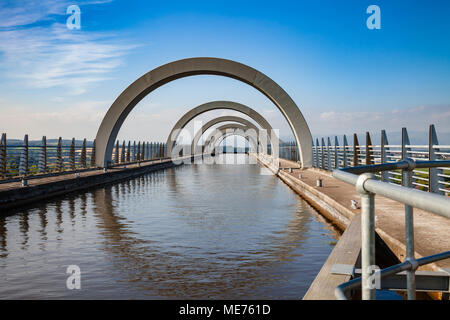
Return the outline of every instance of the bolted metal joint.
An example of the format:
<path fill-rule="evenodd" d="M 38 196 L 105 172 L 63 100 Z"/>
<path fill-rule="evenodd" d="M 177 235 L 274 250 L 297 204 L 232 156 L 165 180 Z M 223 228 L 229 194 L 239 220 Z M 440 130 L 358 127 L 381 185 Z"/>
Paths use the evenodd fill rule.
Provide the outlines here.
<path fill-rule="evenodd" d="M 371 173 L 366 173 L 359 175 L 355 186 L 356 186 L 356 190 L 361 194 L 369 194 L 370 192 L 366 191 L 364 187 L 365 182 L 370 179 L 374 179 L 375 177 L 375 175 Z"/>
<path fill-rule="evenodd" d="M 404 158 L 403 161 L 407 162 L 408 166 L 408 167 L 404 169 L 410 171 L 411 171 L 415 169 L 416 167 L 416 163 L 413 159 L 409 158 Z"/>
<path fill-rule="evenodd" d="M 405 259 L 405 262 L 408 262 L 411 266 L 411 271 L 416 271 L 418 269 L 419 265 L 418 261 L 416 259 L 412 258 L 409 258 Z"/>

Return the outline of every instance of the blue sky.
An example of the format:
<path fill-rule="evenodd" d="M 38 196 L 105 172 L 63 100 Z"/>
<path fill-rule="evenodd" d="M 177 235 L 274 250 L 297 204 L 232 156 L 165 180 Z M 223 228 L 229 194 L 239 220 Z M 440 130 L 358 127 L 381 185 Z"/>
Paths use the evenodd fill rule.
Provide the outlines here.
<path fill-rule="evenodd" d="M 450 1 L 425 1 L 251 1 L 68 1 L 2 1 L 0 6 L 0 131 L 19 139 L 27 132 L 33 138 L 62 136 L 93 139 L 104 114 L 120 92 L 141 75 L 167 62 L 193 56 L 212 56 L 236 60 L 260 70 L 282 86 L 292 97 L 306 118 L 314 135 L 361 132 L 397 131 L 403 126 L 416 131 L 426 131 L 429 124 L 435 123 L 438 133 L 450 133 Z M 214 100 L 231 100 L 246 104 L 263 114 L 282 136 L 291 135 L 286 122 L 273 104 L 253 88 L 230 79 L 212 76 L 198 76 L 175 81 L 150 94 L 132 112 L 119 133 L 120 139 L 165 140 L 172 126 L 183 113 L 202 103 Z M 81 30 L 66 29 L 66 7 L 75 3 L 81 7 Z M 373 3 L 381 8 L 381 30 L 369 30 L 366 26 L 366 8 Z M 218 111 L 200 117 L 205 121 L 214 116 L 230 113 Z"/>

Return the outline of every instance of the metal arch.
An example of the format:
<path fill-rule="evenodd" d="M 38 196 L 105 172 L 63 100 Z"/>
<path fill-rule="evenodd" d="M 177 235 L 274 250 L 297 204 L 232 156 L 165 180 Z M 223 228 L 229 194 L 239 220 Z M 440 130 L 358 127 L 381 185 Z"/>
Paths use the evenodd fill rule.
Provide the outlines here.
<path fill-rule="evenodd" d="M 274 81 L 260 72 L 246 65 L 234 61 L 218 58 L 200 57 L 180 60 L 163 65 L 143 75 L 122 92 L 110 107 L 102 121 L 96 136 L 96 162 L 99 167 L 109 166 L 112 156 L 112 152 L 117 135 L 123 123 L 136 104 L 153 91 L 167 83 L 185 77 L 197 75 L 215 75 L 229 77 L 243 82 L 257 89 L 272 101 L 280 110 L 288 122 L 297 141 L 302 167 L 310 167 L 312 163 L 312 137 L 308 126 L 301 112 L 290 96 Z"/>
<path fill-rule="evenodd" d="M 255 129 L 253 128 L 238 124 L 232 123 L 230 124 L 226 124 L 221 126 L 217 128 L 207 137 L 205 145 L 205 150 L 210 147 L 211 142 L 212 143 L 216 144 L 217 141 L 221 141 L 228 136 L 233 135 L 239 135 L 245 138 L 250 142 L 250 138 L 253 143 L 256 151 L 259 144 L 257 136 L 258 136 L 256 131 L 254 137 L 250 134 L 246 134 L 249 129 Z M 228 129 L 241 130 L 239 131 L 234 131 L 228 134 L 227 131 Z M 220 133 L 219 137 L 216 133 Z"/>
<path fill-rule="evenodd" d="M 251 122 L 243 118 L 235 116 L 222 116 L 213 119 L 204 124 L 200 130 L 198 130 L 192 141 L 191 148 L 191 154 L 194 155 L 196 151 L 197 145 L 200 138 L 209 128 L 216 124 L 223 122 L 235 122 L 240 123 L 252 128 L 256 131 L 260 130 Z"/>
<path fill-rule="evenodd" d="M 210 111 L 220 109 L 227 109 L 240 112 L 248 116 L 260 125 L 265 130 L 269 136 L 273 130 L 271 126 L 263 116 L 256 111 L 249 107 L 245 105 L 236 102 L 228 101 L 213 101 L 211 102 L 205 103 L 194 108 L 189 111 L 180 118 L 174 126 L 168 136 L 167 142 L 166 143 L 168 152 L 171 151 L 181 131 L 192 119 L 201 114 Z"/>

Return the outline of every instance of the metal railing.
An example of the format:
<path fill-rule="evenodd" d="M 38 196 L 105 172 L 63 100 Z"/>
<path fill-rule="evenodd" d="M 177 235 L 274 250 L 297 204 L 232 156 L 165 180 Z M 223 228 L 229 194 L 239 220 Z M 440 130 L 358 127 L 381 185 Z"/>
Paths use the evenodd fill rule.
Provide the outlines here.
<path fill-rule="evenodd" d="M 300 160 L 297 144 L 294 140 L 289 142 L 280 142 L 279 147 L 279 157 L 288 160 L 292 161 L 297 162 Z M 269 154 L 271 154 L 270 151 Z"/>
<path fill-rule="evenodd" d="M 407 157 L 419 161 L 428 160 L 432 161 L 437 160 L 445 160 L 450 159 L 450 145 L 439 145 L 436 131 L 434 125 L 429 125 L 428 144 L 424 145 L 411 145 L 406 128 L 402 128 L 402 139 L 401 144 L 395 145 L 389 145 L 385 130 L 381 130 L 381 140 L 379 145 L 372 144 L 371 136 L 369 132 L 366 133 L 366 141 L 365 145 L 359 145 L 357 133 L 353 135 L 353 145 L 349 145 L 346 136 L 344 135 L 340 146 L 337 135 L 332 139 L 328 138 L 326 139 L 322 138 L 320 144 L 318 138 L 313 146 L 313 167 L 329 170 L 353 166 L 390 163 L 396 162 Z M 440 194 L 450 194 L 450 169 L 443 167 L 433 167 L 431 168 L 417 168 L 412 171 L 412 186 L 418 189 Z M 375 175 L 383 181 L 401 185 L 403 179 L 401 171 L 393 169 L 379 172 Z"/>
<path fill-rule="evenodd" d="M 338 299 L 347 299 L 346 291 L 361 287 L 363 300 L 375 299 L 375 289 L 371 283 L 372 272 L 375 265 L 375 204 L 374 199 L 376 194 L 405 204 L 406 257 L 404 262 L 376 272 L 375 277 L 383 278 L 406 270 L 407 294 L 409 300 L 414 300 L 416 296 L 416 289 L 415 270 L 420 266 L 445 259 L 450 258 L 450 251 L 426 257 L 415 259 L 414 242 L 413 208 L 418 208 L 450 219 L 450 198 L 438 194 L 412 189 L 412 179 L 414 170 L 424 168 L 450 167 L 450 160 L 430 161 L 416 160 L 406 157 L 395 163 L 388 163 L 344 168 L 333 170 L 333 177 L 350 184 L 354 185 L 361 196 L 361 277 L 342 284 L 336 288 L 335 294 Z M 385 172 L 389 170 L 402 170 L 402 186 L 378 180 L 373 173 L 378 172 Z"/>
<path fill-rule="evenodd" d="M 95 141 L 79 140 L 62 140 L 61 137 L 53 140 L 49 140 L 44 136 L 41 141 L 28 141 L 28 135 L 25 135 L 23 142 L 15 140 L 11 141 L 6 139 L 6 134 L 3 133 L 0 140 L 0 181 L 9 179 L 20 178 L 45 174 L 87 170 L 96 168 L 95 153 Z M 118 140 L 113 148 L 112 161 L 111 165 L 115 165 L 133 163 L 143 161 L 160 159 L 164 158 L 165 152 L 165 143 L 151 142 L 127 142 L 123 141 L 120 145 Z"/>

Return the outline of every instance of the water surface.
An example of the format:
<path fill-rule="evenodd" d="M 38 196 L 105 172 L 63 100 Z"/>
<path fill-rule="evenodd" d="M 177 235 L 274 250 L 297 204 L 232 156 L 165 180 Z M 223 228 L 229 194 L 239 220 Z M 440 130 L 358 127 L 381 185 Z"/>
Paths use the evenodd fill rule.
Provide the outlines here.
<path fill-rule="evenodd" d="M 298 299 L 303 296 L 331 251 L 337 234 L 311 207 L 275 176 L 260 174 L 264 169 L 257 165 L 186 165 L 145 175 L 135 179 L 105 187 L 64 196 L 0 218 L 0 299 L 47 299 L 51 298 L 98 299 L 192 299 L 203 298 L 226 299 Z M 68 265 L 78 265 L 81 270 L 81 290 L 68 290 L 66 286 L 66 269 Z"/>

